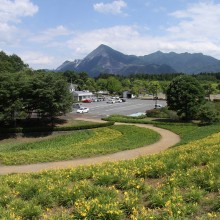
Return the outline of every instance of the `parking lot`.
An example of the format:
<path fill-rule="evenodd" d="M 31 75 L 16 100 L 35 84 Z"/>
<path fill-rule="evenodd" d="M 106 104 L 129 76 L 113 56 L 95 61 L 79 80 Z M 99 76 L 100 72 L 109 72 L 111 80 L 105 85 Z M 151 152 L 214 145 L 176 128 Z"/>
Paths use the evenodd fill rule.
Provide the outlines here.
<path fill-rule="evenodd" d="M 129 115 L 137 113 L 145 113 L 146 110 L 153 109 L 155 105 L 155 100 L 149 100 L 131 99 L 127 99 L 126 102 L 110 104 L 105 101 L 96 102 L 88 103 L 82 103 L 83 108 L 84 107 L 88 107 L 89 108 L 89 112 L 85 114 L 91 117 L 101 117 L 108 116 L 114 114 Z M 157 103 L 166 106 L 166 101 L 164 100 L 157 100 Z M 77 114 L 75 109 L 74 108 L 72 114 Z"/>

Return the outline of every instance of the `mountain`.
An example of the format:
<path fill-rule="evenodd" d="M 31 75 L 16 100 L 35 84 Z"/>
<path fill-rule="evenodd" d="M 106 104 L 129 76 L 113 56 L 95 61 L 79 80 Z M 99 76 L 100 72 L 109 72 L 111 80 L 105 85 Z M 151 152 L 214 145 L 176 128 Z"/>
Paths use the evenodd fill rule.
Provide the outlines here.
<path fill-rule="evenodd" d="M 220 72 L 220 61 L 210 56 L 204 55 L 201 53 L 192 53 L 194 54 L 186 53 L 182 53 L 178 54 L 173 52 L 167 53 L 162 53 L 161 51 L 157 51 L 157 52 L 147 55 L 143 56 L 142 58 L 144 63 L 148 63 L 148 64 L 152 63 L 156 63 L 159 65 L 165 64 L 170 66 L 176 70 L 178 72 L 186 73 L 193 74 L 191 73 L 211 72 Z"/>
<path fill-rule="evenodd" d="M 203 72 L 220 72 L 220 61 L 210 56 L 204 55 L 201 53 L 196 53 L 192 54 L 188 53 L 183 53 L 179 54 L 172 52 L 168 53 L 164 53 L 160 51 L 147 55 L 141 56 L 130 55 L 126 55 L 120 52 L 115 50 L 108 46 L 102 44 L 87 55 L 84 59 L 80 60 L 70 61 L 66 61 L 60 66 L 55 71 L 62 71 L 71 70 L 81 72 L 87 72 L 92 77 L 98 76 L 101 73 L 106 73 L 122 75 L 127 75 L 133 73 L 149 73 L 153 74 L 164 73 L 182 73 L 195 74 Z"/>
<path fill-rule="evenodd" d="M 55 70 L 59 72 L 60 72 L 68 70 L 76 70 L 77 67 L 81 61 L 80 59 L 76 59 L 78 60 L 70 61 L 66 61 L 60 66 Z"/>

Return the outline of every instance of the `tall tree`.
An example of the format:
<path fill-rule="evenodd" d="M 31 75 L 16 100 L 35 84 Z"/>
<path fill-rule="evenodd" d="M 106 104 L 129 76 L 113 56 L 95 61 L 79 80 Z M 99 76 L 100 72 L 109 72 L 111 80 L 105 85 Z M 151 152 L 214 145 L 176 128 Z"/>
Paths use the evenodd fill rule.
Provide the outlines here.
<path fill-rule="evenodd" d="M 188 75 L 184 75 L 174 78 L 168 87 L 167 92 L 167 104 L 169 108 L 170 109 L 176 111 L 178 115 L 179 116 L 186 120 L 190 120 L 195 118 L 198 112 L 197 112 L 199 107 L 203 104 L 205 99 L 204 95 L 204 91 L 202 87 L 199 83 L 194 77 Z"/>
<path fill-rule="evenodd" d="M 109 77 L 107 81 L 107 89 L 111 94 L 116 93 L 118 94 L 121 93 L 122 89 L 122 87 L 121 83 L 117 78 L 113 77 Z"/>
<path fill-rule="evenodd" d="M 59 75 L 52 73 L 47 73 L 45 74 L 41 74 L 35 75 L 31 82 L 29 82 L 29 94 L 30 94 L 28 106 L 28 111 L 31 110 L 29 109 L 37 111 L 40 116 L 42 117 L 49 116 L 51 119 L 57 116 L 64 114 L 69 111 L 71 106 L 72 106 L 73 100 L 68 88 L 68 85 L 65 79 Z"/>
<path fill-rule="evenodd" d="M 23 76 L 19 73 L 12 74 L 8 73 L 4 73 L 0 74 L 0 119 L 4 121 L 16 120 L 21 114 L 23 110 L 23 104 L 24 100 L 21 94 L 24 86 L 24 83 Z"/>

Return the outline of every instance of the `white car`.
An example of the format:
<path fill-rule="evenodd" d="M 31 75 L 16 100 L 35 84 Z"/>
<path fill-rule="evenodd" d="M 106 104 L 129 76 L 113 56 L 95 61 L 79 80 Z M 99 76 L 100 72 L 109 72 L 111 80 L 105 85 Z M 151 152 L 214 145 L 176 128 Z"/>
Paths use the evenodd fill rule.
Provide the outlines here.
<path fill-rule="evenodd" d="M 77 113 L 88 113 L 89 112 L 89 108 L 85 107 L 79 107 L 81 108 L 77 109 Z"/>
<path fill-rule="evenodd" d="M 116 98 L 115 101 L 117 103 L 122 103 L 122 99 L 118 98 Z"/>
<path fill-rule="evenodd" d="M 107 102 L 107 103 L 114 104 L 115 102 L 115 100 L 113 99 L 109 99 Z"/>

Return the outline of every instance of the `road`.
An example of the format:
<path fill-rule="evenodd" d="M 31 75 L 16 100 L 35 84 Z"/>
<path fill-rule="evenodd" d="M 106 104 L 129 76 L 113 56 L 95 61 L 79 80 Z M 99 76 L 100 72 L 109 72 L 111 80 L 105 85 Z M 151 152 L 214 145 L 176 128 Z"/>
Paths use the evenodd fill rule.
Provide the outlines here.
<path fill-rule="evenodd" d="M 131 99 L 127 99 L 127 101 L 126 102 L 110 104 L 106 103 L 106 101 L 87 103 L 82 103 L 82 106 L 87 107 L 90 109 L 89 113 L 85 113 L 87 114 L 91 117 L 102 117 L 112 115 L 112 114 L 129 115 L 141 112 L 141 113 L 145 113 L 146 110 L 153 109 L 155 104 L 155 100 L 149 100 Z M 166 101 L 164 100 L 158 100 L 157 103 L 166 106 Z M 74 109 L 72 113 L 76 115 L 76 109 Z"/>

